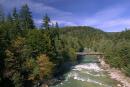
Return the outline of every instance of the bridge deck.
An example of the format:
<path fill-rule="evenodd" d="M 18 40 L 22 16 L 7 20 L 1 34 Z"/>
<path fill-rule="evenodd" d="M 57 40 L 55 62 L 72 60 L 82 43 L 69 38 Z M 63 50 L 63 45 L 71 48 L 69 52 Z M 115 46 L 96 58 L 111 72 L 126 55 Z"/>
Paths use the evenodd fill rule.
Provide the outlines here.
<path fill-rule="evenodd" d="M 78 55 L 105 55 L 102 53 L 98 53 L 94 52 L 96 53 L 92 53 L 80 52 L 75 53 Z"/>

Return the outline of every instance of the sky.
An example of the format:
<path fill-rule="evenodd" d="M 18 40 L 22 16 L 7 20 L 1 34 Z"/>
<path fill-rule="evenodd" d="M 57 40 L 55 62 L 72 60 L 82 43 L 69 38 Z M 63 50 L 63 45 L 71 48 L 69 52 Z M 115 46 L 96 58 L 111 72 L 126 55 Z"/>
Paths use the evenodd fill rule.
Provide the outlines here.
<path fill-rule="evenodd" d="M 32 13 L 33 18 L 36 25 L 39 26 L 41 25 L 43 16 L 47 13 L 51 19 L 51 20 L 53 23 L 58 22 L 60 26 L 90 26 L 101 29 L 101 30 L 109 32 L 116 32 L 124 30 L 127 28 L 129 29 L 130 27 L 130 0 L 0 0 L 0 3 L 3 7 L 6 13 L 9 13 L 15 7 L 19 8 L 17 9 L 19 10 L 22 5 L 27 3 L 29 6 L 30 10 Z"/>

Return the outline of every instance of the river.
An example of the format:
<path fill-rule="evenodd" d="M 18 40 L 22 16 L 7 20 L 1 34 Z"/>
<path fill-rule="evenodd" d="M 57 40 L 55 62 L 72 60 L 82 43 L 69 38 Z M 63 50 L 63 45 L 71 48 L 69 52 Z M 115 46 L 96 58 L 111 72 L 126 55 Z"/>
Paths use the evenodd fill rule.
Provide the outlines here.
<path fill-rule="evenodd" d="M 82 59 L 80 63 L 72 67 L 72 68 L 68 73 L 64 74 L 65 78 L 65 80 L 58 84 L 54 86 L 50 86 L 53 87 L 117 87 L 117 84 L 119 84 L 118 82 L 114 80 L 109 77 L 107 72 L 101 68 L 100 69 L 100 64 L 94 61 L 98 61 L 98 59 L 96 57 L 92 56 L 82 56 Z"/>

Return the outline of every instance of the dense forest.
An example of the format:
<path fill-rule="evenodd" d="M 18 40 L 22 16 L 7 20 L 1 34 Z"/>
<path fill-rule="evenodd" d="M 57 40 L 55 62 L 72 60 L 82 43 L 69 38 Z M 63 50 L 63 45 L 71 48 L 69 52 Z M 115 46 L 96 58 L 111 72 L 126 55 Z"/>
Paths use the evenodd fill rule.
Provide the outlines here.
<path fill-rule="evenodd" d="M 17 8 L 12 9 L 12 11 L 7 15 L 5 15 L 4 11 L 1 6 L 0 11 L 0 85 L 3 87 L 29 87 L 30 83 L 32 84 L 30 85 L 35 85 L 38 81 L 45 80 L 45 81 L 52 78 L 57 76 L 62 70 L 61 68 L 64 63 L 70 62 L 75 63 L 77 59 L 77 55 L 74 52 L 81 51 L 85 48 L 88 48 L 94 51 L 96 51 L 101 52 L 105 54 L 105 61 L 111 65 L 111 67 L 115 67 L 121 69 L 126 75 L 130 76 L 130 30 L 125 29 L 127 30 L 120 32 L 114 32 L 116 33 L 110 32 L 105 32 L 95 28 L 87 26 L 67 27 L 59 27 L 58 23 L 52 23 L 51 20 L 47 14 L 46 13 L 43 17 L 43 22 L 41 26 L 43 26 L 41 28 L 37 28 L 34 23 L 32 17 L 32 15 L 29 8 L 27 4 L 26 4 L 22 6 L 20 10 L 17 10 Z"/>

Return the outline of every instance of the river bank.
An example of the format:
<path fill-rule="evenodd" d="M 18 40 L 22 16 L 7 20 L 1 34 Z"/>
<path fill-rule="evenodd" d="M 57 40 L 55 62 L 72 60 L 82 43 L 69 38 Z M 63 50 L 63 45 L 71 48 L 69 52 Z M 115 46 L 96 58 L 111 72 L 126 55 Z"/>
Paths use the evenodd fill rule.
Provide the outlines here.
<path fill-rule="evenodd" d="M 130 87 L 130 78 L 124 74 L 121 70 L 115 68 L 111 68 L 110 65 L 105 62 L 104 59 L 99 58 L 100 63 L 102 68 L 106 71 L 108 72 L 108 74 L 111 78 L 116 80 L 120 82 L 121 84 L 116 85 L 119 87 Z"/>

